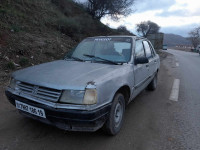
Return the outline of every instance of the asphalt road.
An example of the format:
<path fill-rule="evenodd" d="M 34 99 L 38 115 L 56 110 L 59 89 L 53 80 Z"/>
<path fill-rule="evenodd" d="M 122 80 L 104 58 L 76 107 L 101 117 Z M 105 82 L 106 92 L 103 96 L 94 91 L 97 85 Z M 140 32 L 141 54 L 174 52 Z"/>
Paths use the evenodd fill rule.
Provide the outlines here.
<path fill-rule="evenodd" d="M 174 122 L 177 128 L 175 132 L 176 136 L 176 137 L 183 148 L 185 149 L 200 150 L 200 58 L 199 54 L 190 52 L 186 52 L 174 50 L 168 50 L 168 52 L 174 55 L 176 67 L 178 68 L 176 72 L 176 78 L 180 79 L 180 86 L 179 99 L 174 109 Z"/>
<path fill-rule="evenodd" d="M 183 150 L 189 149 L 194 150 L 200 150 L 200 93 L 200 81 L 198 77 L 200 74 L 200 69 L 197 64 L 200 64 L 200 57 L 196 54 L 171 50 L 166 51 L 174 55 L 169 54 L 162 62 L 159 76 L 158 87 L 155 92 L 144 91 L 128 106 L 126 110 L 124 123 L 120 133 L 115 136 L 106 136 L 102 130 L 100 130 L 94 133 L 78 132 L 66 132 L 56 128 L 21 116 L 15 108 L 7 100 L 4 94 L 4 87 L 0 87 L 0 150 L 27 150 L 38 149 L 47 150 L 55 149 L 86 150 L 130 150 Z M 174 79 L 180 79 L 180 88 L 178 101 L 173 101 L 169 100 L 173 85 Z"/>

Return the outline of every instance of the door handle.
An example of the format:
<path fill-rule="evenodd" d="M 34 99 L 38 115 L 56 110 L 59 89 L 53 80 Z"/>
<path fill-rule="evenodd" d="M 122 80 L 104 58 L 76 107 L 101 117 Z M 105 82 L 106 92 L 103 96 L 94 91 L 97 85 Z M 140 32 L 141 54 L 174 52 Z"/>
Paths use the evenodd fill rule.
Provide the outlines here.
<path fill-rule="evenodd" d="M 156 62 L 158 61 L 154 60 L 155 63 L 158 63 Z"/>
<path fill-rule="evenodd" d="M 148 63 L 146 66 L 147 67 L 149 67 Z"/>

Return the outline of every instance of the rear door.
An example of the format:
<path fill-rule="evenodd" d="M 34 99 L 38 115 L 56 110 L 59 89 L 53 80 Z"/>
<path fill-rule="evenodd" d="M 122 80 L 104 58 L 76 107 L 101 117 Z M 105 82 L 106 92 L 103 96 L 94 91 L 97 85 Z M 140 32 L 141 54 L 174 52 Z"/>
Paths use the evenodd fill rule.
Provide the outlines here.
<path fill-rule="evenodd" d="M 138 64 L 134 66 L 134 72 L 135 88 L 138 88 L 139 87 L 146 82 L 149 77 L 149 68 L 148 64 Z M 138 40 L 136 41 L 135 54 L 135 59 L 141 57 L 145 57 L 145 52 L 143 44 L 143 41 L 142 40 Z"/>
<path fill-rule="evenodd" d="M 149 60 L 149 77 L 152 77 L 157 70 L 157 64 L 156 66 L 157 60 L 155 56 L 156 56 L 156 55 L 154 51 L 152 46 L 150 45 L 148 41 L 143 41 L 143 43 L 145 50 L 146 56 Z"/>

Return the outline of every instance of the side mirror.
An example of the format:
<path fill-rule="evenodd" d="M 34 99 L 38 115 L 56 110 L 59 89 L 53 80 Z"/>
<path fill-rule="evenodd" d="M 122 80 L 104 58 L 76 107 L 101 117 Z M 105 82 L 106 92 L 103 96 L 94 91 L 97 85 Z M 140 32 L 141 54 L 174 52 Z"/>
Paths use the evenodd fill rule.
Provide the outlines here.
<path fill-rule="evenodd" d="M 138 64 L 144 64 L 149 63 L 149 61 L 147 57 L 137 57 L 139 58 L 135 58 L 135 62 L 136 66 Z"/>

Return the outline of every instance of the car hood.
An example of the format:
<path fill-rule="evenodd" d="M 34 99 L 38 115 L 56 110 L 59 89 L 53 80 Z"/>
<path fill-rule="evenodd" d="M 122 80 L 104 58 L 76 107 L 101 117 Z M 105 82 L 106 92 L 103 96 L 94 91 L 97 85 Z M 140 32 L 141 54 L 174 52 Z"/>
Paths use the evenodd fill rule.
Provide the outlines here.
<path fill-rule="evenodd" d="M 103 64 L 101 63 L 82 62 L 74 61 L 58 60 L 60 61 L 56 61 L 34 66 L 24 69 L 17 71 L 13 73 L 13 77 L 17 80 L 25 82 L 36 85 L 53 88 L 62 90 L 63 89 L 71 89 L 84 90 L 88 83 L 89 82 L 95 82 L 95 80 L 98 80 L 107 74 L 122 67 L 122 65 Z"/>

